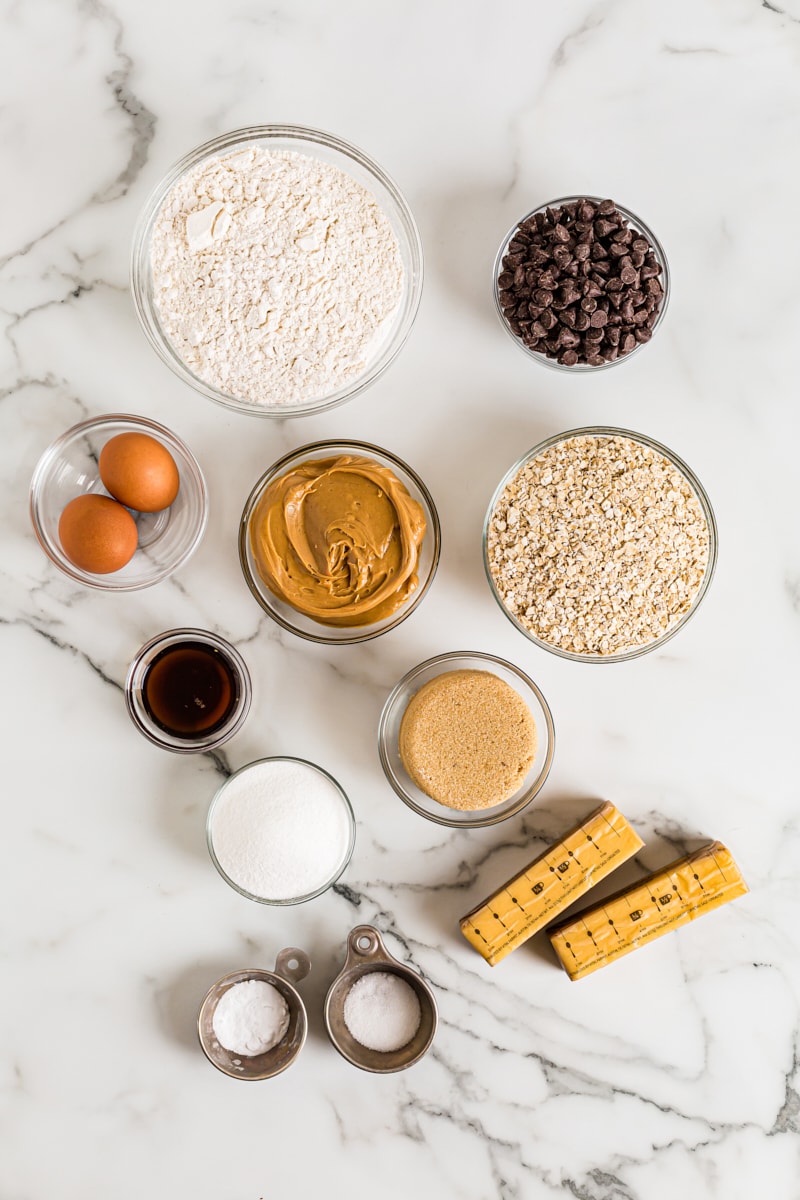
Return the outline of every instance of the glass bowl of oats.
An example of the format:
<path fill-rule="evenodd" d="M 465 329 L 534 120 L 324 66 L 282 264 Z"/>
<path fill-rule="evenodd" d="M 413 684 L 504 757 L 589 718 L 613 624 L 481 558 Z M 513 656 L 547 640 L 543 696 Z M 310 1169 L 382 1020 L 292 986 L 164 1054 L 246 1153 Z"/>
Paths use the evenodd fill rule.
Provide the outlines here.
<path fill-rule="evenodd" d="M 673 637 L 696 612 L 710 585 L 717 559 L 717 526 L 706 491 L 689 467 L 669 449 L 645 435 L 613 427 L 587 427 L 561 433 L 540 443 L 521 458 L 502 479 L 489 506 L 483 532 L 484 565 L 492 592 L 505 616 L 532 642 L 562 657 L 576 661 L 604 663 L 624 661 L 649 652 Z"/>
<path fill-rule="evenodd" d="M 422 242 L 410 207 L 392 179 L 365 153 L 333 135 L 301 126 L 274 126 L 240 128 L 204 143 L 178 161 L 150 195 L 139 218 L 132 249 L 131 284 L 136 311 L 145 334 L 160 358 L 185 382 L 210 399 L 238 412 L 270 417 L 300 416 L 339 406 L 372 384 L 394 360 L 411 331 L 420 301 L 423 277 Z"/>

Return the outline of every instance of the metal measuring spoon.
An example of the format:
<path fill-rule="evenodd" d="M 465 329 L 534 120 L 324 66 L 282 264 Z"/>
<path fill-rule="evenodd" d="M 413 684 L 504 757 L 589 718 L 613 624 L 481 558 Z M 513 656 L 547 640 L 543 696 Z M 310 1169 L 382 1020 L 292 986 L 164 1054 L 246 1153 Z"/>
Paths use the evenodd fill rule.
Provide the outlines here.
<path fill-rule="evenodd" d="M 328 1035 L 337 1051 L 354 1066 L 373 1073 L 391 1073 L 411 1067 L 422 1058 L 432 1043 L 438 1023 L 437 1007 L 433 991 L 417 972 L 396 960 L 387 950 L 377 929 L 369 925 L 360 925 L 351 930 L 347 939 L 347 956 L 343 968 L 334 980 L 326 996 L 324 1015 Z M 420 1025 L 411 1040 L 398 1050 L 386 1052 L 372 1050 L 359 1043 L 348 1030 L 344 1020 L 344 1004 L 348 993 L 355 983 L 369 972 L 394 973 L 412 987 L 419 1001 L 421 1014 Z"/>
<path fill-rule="evenodd" d="M 233 1078 L 249 1080 L 262 1080 L 278 1075 L 292 1064 L 302 1048 L 307 1036 L 307 1015 L 303 1001 L 293 985 L 305 978 L 311 969 L 310 960 L 303 950 L 290 947 L 282 950 L 276 956 L 274 972 L 257 969 L 246 969 L 230 973 L 214 984 L 205 997 L 198 1014 L 198 1032 L 201 1048 L 208 1059 L 217 1069 Z M 220 1045 L 213 1031 L 213 1016 L 221 998 L 233 985 L 250 980 L 263 981 L 275 987 L 287 1004 L 290 1018 L 287 1032 L 277 1045 L 260 1055 L 248 1056 L 235 1054 Z"/>

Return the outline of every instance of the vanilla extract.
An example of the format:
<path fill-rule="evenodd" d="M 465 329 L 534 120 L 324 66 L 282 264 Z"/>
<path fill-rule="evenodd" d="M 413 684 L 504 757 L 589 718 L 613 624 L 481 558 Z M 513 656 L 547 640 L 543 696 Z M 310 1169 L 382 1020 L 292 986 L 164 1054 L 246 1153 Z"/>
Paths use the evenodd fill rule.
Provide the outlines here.
<path fill-rule="evenodd" d="M 155 656 L 142 681 L 142 702 L 151 720 L 164 732 L 183 739 L 204 738 L 225 724 L 241 698 L 241 681 L 238 672 L 220 650 L 200 642 L 188 641 L 168 646 Z"/>

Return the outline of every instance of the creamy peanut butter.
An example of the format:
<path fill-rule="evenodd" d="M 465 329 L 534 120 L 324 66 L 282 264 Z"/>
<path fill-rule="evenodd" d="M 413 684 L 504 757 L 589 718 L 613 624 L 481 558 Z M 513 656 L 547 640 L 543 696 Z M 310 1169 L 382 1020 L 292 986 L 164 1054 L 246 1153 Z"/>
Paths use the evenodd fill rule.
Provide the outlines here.
<path fill-rule="evenodd" d="M 268 484 L 250 519 L 250 543 L 258 575 L 274 594 L 296 610 L 323 624 L 341 626 L 367 625 L 385 619 L 407 602 L 418 586 L 417 562 L 427 525 L 423 509 L 389 468 L 369 458 L 353 455 L 305 461 Z"/>

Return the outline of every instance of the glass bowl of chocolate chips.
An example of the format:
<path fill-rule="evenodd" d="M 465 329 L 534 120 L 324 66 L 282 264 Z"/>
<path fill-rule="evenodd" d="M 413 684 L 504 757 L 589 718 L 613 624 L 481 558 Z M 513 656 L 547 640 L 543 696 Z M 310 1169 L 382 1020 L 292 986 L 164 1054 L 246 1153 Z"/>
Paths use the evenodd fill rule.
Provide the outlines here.
<path fill-rule="evenodd" d="M 628 359 L 650 341 L 666 314 L 670 292 L 670 273 L 664 249 L 647 225 L 634 213 L 611 200 L 590 196 L 569 196 L 534 209 L 514 225 L 503 240 L 494 264 L 493 285 L 495 304 L 503 326 L 521 349 L 546 366 L 578 372 L 602 369 Z"/>

